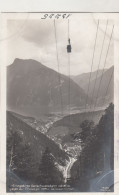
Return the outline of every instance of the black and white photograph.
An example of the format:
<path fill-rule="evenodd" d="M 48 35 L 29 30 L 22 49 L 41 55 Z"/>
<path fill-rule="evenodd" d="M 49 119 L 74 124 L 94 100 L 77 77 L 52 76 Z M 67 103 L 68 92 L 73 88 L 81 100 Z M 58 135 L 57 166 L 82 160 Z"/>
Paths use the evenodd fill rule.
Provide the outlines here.
<path fill-rule="evenodd" d="M 28 193 L 53 192 L 114 192 L 114 72 L 115 68 L 114 53 L 114 38 L 115 24 L 112 19 L 94 17 L 90 14 L 72 13 L 52 13 L 38 13 L 36 18 L 33 12 L 25 18 L 17 18 L 7 20 L 7 25 L 6 23 L 8 41 L 7 41 L 6 76 L 6 192 L 19 193 L 30 192 Z"/>

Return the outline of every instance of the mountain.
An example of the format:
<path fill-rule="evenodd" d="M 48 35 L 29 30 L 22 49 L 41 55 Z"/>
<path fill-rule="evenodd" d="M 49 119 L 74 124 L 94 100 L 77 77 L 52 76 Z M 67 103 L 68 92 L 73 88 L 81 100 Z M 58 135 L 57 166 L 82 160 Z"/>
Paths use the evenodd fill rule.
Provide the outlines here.
<path fill-rule="evenodd" d="M 73 75 L 71 76 L 72 80 L 78 84 L 80 87 L 80 84 L 85 91 L 86 92 L 87 92 L 86 89 L 87 91 L 88 81 L 89 83 L 90 72 L 86 73 L 83 73 L 75 76 Z M 92 77 L 90 78 L 92 82 L 96 77 L 97 71 L 93 71 L 95 72 L 92 72 L 91 76 Z M 98 77 L 101 76 L 102 72 L 102 70 L 99 70 L 98 73 Z"/>
<path fill-rule="evenodd" d="M 41 63 L 31 59 L 27 60 L 17 59 L 16 58 L 12 65 L 8 66 L 7 71 L 7 106 L 9 110 L 17 112 L 24 115 L 33 116 L 37 118 L 40 115 L 44 113 L 49 113 L 55 111 L 60 111 L 63 109 L 65 110 L 69 105 L 72 107 L 80 107 L 84 105 L 86 95 L 85 94 L 84 90 L 76 84 L 73 80 L 68 78 L 67 76 L 60 74 L 57 72 L 41 64 Z M 69 80 L 70 82 L 70 102 L 69 99 Z M 60 79 L 60 84 L 59 82 Z"/>
<path fill-rule="evenodd" d="M 13 113 L 9 111 L 7 111 L 7 156 L 6 160 L 7 160 L 6 166 L 7 174 L 7 191 L 11 193 L 13 189 L 15 192 L 19 192 L 19 188 L 13 188 L 13 185 L 23 185 L 21 191 L 27 192 L 31 192 L 29 188 L 26 188 L 24 184 L 29 184 L 29 185 L 33 184 L 37 185 L 41 184 L 41 180 L 44 173 L 44 175 L 46 182 L 47 180 L 47 167 L 49 167 L 48 169 L 50 173 L 51 179 L 51 181 L 54 177 L 56 182 L 63 182 L 64 180 L 62 171 L 58 169 L 60 168 L 65 169 L 66 166 L 70 159 L 70 157 L 64 150 L 60 149 L 59 145 L 57 144 L 48 137 L 34 128 L 30 126 L 24 121 L 24 117 L 19 116 L 15 113 Z M 46 157 L 48 154 L 50 161 L 49 160 L 48 162 Z M 41 175 L 40 169 L 42 169 L 42 173 Z M 50 151 L 47 154 L 46 154 L 46 151 Z M 42 168 L 43 164 L 45 168 L 45 169 Z M 36 192 L 35 188 L 31 188 L 35 191 Z M 44 153 L 46 155 L 44 158 Z M 44 161 L 45 165 L 43 163 Z M 40 188 L 39 191 L 41 190 Z"/>
<path fill-rule="evenodd" d="M 93 96 L 93 101 L 95 102 L 97 97 L 97 105 L 103 105 L 104 102 L 106 105 L 113 101 L 114 91 L 114 66 L 112 66 L 112 67 L 106 70 L 105 69 L 102 77 L 102 70 L 99 70 L 97 80 L 96 79 L 96 75 L 97 71 L 93 72 L 91 78 L 89 91 L 88 96 L 92 98 Z M 85 92 L 87 92 L 89 79 L 90 73 L 86 73 L 86 74 L 79 75 L 75 77 L 72 77 L 72 78 L 77 84 L 81 85 Z M 94 87 L 95 85 L 95 90 L 93 94 Z M 99 90 L 99 86 L 100 84 L 100 88 Z M 101 85 L 100 83 L 101 80 Z"/>
<path fill-rule="evenodd" d="M 31 147 L 32 151 L 34 155 L 34 161 L 37 163 L 35 164 L 40 163 L 42 156 L 42 155 L 47 147 L 48 147 L 54 157 L 56 162 L 61 165 L 64 166 L 69 158 L 67 154 L 62 150 L 60 149 L 58 145 L 45 135 L 42 133 L 38 131 L 24 122 L 24 121 L 19 118 L 18 118 L 16 114 L 9 111 L 7 113 L 7 140 L 12 132 L 18 132 L 21 137 L 23 138 L 24 142 L 24 144 L 29 144 Z"/>
<path fill-rule="evenodd" d="M 107 103 L 107 104 L 111 102 L 112 100 L 113 102 L 114 92 L 114 66 L 112 66 L 112 67 L 105 71 L 102 78 L 102 82 L 101 79 L 101 75 L 100 78 L 99 76 L 96 82 L 95 91 L 94 98 L 96 98 L 96 94 L 98 93 L 98 99 L 97 101 L 100 105 L 104 99 L 105 97 L 105 103 Z M 95 78 L 91 83 L 90 91 L 89 96 L 91 97 L 93 90 L 95 82 Z M 100 90 L 98 92 L 99 85 L 100 85 Z M 101 82 L 101 86 L 100 84 L 100 80 Z M 106 92 L 107 90 L 107 94 Z"/>
<path fill-rule="evenodd" d="M 114 182 L 114 105 L 111 103 L 106 109 L 97 126 L 95 126 L 91 134 L 88 135 L 84 142 L 84 146 L 82 148 L 80 155 L 77 159 L 73 165 L 71 169 L 71 178 L 70 183 L 73 188 L 74 184 L 80 192 L 101 192 L 103 187 L 104 188 L 109 188 Z M 110 192 L 114 191 L 114 187 L 110 187 Z M 111 174 L 109 176 L 109 173 L 113 173 Z"/>

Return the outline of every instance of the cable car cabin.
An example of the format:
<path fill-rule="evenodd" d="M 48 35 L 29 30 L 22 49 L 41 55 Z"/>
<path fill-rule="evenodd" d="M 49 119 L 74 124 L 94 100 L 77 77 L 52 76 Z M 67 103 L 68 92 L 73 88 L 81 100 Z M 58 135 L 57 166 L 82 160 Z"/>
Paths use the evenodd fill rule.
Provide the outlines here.
<path fill-rule="evenodd" d="M 67 46 L 67 53 L 71 53 L 71 48 L 70 39 L 68 39 L 69 44 Z"/>
<path fill-rule="evenodd" d="M 67 53 L 71 53 L 71 45 L 69 45 L 71 44 L 67 45 Z"/>

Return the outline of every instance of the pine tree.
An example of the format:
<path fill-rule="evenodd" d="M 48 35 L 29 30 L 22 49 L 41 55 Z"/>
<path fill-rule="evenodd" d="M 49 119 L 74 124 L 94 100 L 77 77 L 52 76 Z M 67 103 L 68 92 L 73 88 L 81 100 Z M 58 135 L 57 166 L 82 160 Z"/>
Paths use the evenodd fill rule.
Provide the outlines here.
<path fill-rule="evenodd" d="M 89 190 L 89 186 L 87 186 L 87 190 L 85 184 L 90 181 L 90 179 L 95 177 L 96 175 L 97 177 L 97 173 L 101 173 L 113 169 L 114 163 L 114 105 L 111 103 L 105 111 L 105 113 L 101 118 L 98 125 L 94 127 L 92 134 L 88 136 L 86 136 L 85 141 L 85 145 L 77 161 L 74 165 L 71 170 L 71 177 L 73 182 L 76 177 L 79 178 L 75 181 L 76 183 L 77 181 L 76 186 L 81 191 L 87 191 Z M 84 123 L 83 124 L 83 129 L 87 130 L 88 131 L 87 125 L 88 123 L 86 122 Z"/>
<path fill-rule="evenodd" d="M 9 174 L 16 175 L 20 178 L 26 181 L 33 180 L 33 173 L 35 168 L 35 164 L 32 151 L 30 145 L 26 144 L 23 143 L 23 140 L 21 136 L 18 131 L 11 131 L 7 139 L 7 165 L 9 173 Z"/>
<path fill-rule="evenodd" d="M 93 121 L 85 120 L 81 123 L 80 128 L 82 129 L 81 138 L 84 142 L 88 136 L 92 134 L 94 127 L 94 122 Z"/>
<path fill-rule="evenodd" d="M 103 115 L 100 121 L 98 126 L 99 132 L 98 136 L 101 143 L 99 144 L 103 147 L 99 147 L 102 148 L 103 155 L 104 161 L 104 170 L 107 171 L 105 170 L 109 171 L 109 170 L 114 168 L 114 106 L 111 102 L 110 104 L 105 111 L 105 115 Z"/>
<path fill-rule="evenodd" d="M 10 131 L 9 135 L 7 137 L 7 160 L 8 170 L 10 171 L 14 171 L 16 169 L 15 164 L 15 158 L 17 155 L 18 148 L 21 143 L 22 139 L 19 134 L 19 133 L 15 131 L 14 133 L 14 131 Z"/>

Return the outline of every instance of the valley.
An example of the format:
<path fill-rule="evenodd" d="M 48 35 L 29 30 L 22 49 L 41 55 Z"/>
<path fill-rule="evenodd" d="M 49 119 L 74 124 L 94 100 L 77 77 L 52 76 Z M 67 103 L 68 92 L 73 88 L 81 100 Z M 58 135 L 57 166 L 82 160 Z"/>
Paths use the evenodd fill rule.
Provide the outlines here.
<path fill-rule="evenodd" d="M 88 154 L 88 145 L 95 144 L 99 133 L 98 126 L 101 120 L 103 120 L 106 109 L 110 102 L 113 102 L 113 80 L 109 79 L 111 74 L 113 77 L 113 67 L 104 70 L 104 77 L 102 81 L 102 85 L 100 91 L 98 91 L 102 70 L 99 71 L 98 79 L 95 82 L 96 71 L 92 73 L 92 80 L 91 80 L 89 93 L 87 94 L 88 81 L 90 73 L 69 77 L 59 73 L 54 70 L 47 67 L 35 60 L 29 59 L 25 60 L 17 58 L 7 69 L 7 147 L 7 159 L 8 179 L 8 189 L 14 182 L 19 185 L 19 178 L 17 182 L 16 176 L 27 183 L 32 183 L 35 185 L 43 184 L 62 185 L 64 184 L 69 185 L 69 189 L 73 184 L 73 179 L 77 181 L 77 177 L 81 179 L 83 174 L 85 175 L 81 169 L 83 166 L 81 163 L 90 165 L 92 152 L 91 154 L 92 146 Z M 109 80 L 111 81 L 109 88 L 105 93 L 105 87 L 104 83 L 109 83 Z M 98 164 L 96 160 L 97 169 L 94 171 L 96 176 L 98 170 Z M 96 93 L 99 92 L 99 96 L 96 100 Z M 93 90 L 95 86 L 95 96 L 93 96 Z M 88 159 L 84 161 L 86 157 L 85 152 L 88 157 Z M 79 168 L 77 173 L 77 167 Z M 97 104 L 95 105 L 95 100 Z"/>
<path fill-rule="evenodd" d="M 62 165 L 55 160 L 58 168 L 62 173 L 65 181 L 65 184 L 70 177 L 70 171 L 74 163 L 80 155 L 81 151 L 82 151 L 83 143 L 80 137 L 76 137 L 78 135 L 76 134 L 80 132 L 80 123 L 84 120 L 83 116 L 85 113 L 88 118 L 91 114 L 90 112 L 84 113 L 82 109 L 79 115 L 79 111 L 74 114 L 74 110 L 73 112 L 70 116 L 66 115 L 64 117 L 59 113 L 54 114 L 54 113 L 48 115 L 43 118 L 45 118 L 44 122 L 42 118 L 42 120 L 38 120 L 33 117 L 24 116 L 16 113 L 14 112 L 10 112 L 10 115 L 14 116 L 16 119 L 21 121 L 25 124 L 28 125 L 28 128 L 31 127 L 34 133 L 30 139 L 29 144 L 32 144 L 33 140 L 39 140 L 36 133 L 37 132 L 41 133 L 40 136 L 43 134 L 44 135 L 50 140 L 56 144 L 59 149 L 65 153 L 66 153 L 67 157 L 66 162 L 65 159 L 63 165 Z M 92 114 L 92 119 L 94 119 L 96 123 L 98 122 L 103 112 L 103 110 L 98 109 L 100 110 L 93 113 L 96 117 L 95 118 Z M 20 128 L 19 131 L 24 137 L 26 133 L 26 132 Z M 28 133 L 27 142 L 29 139 L 29 135 Z M 70 122 L 68 118 L 68 117 L 70 117 Z M 74 140 L 74 135 L 76 138 Z M 75 119 L 78 117 L 78 120 Z M 74 125 L 74 121 L 75 123 L 75 128 Z"/>

